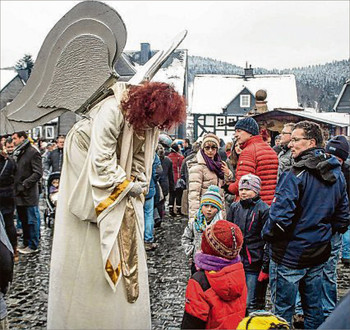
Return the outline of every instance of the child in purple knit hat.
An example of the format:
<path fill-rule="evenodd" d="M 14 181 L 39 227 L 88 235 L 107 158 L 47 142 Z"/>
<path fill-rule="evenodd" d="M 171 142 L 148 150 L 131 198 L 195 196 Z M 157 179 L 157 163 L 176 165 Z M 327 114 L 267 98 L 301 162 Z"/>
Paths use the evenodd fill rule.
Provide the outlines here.
<path fill-rule="evenodd" d="M 185 311 L 181 326 L 181 329 L 235 329 L 245 315 L 247 290 L 243 266 L 239 254 L 241 248 L 243 243 L 243 236 L 241 231 L 237 225 L 225 220 L 219 220 L 206 228 L 202 235 L 201 247 L 201 251 L 196 253 L 195 258 L 195 263 L 198 270 L 189 280 L 186 291 L 185 307 Z"/>
<path fill-rule="evenodd" d="M 247 312 L 250 313 L 257 310 L 261 310 L 265 308 L 265 298 L 268 281 L 269 265 L 268 248 L 261 236 L 261 231 L 268 217 L 269 207 L 266 203 L 262 201 L 259 195 L 261 187 L 261 179 L 255 175 L 250 173 L 241 177 L 239 184 L 239 192 L 240 200 L 236 202 L 232 203 L 227 216 L 227 220 L 232 222 L 239 226 L 244 236 L 244 241 L 242 249 L 240 253 L 245 272 L 248 291 L 247 302 Z"/>

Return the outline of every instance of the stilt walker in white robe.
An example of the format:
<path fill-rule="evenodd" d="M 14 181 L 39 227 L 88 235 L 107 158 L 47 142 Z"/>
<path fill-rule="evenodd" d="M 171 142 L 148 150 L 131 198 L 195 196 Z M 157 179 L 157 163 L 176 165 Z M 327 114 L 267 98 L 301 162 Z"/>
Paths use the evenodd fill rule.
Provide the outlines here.
<path fill-rule="evenodd" d="M 186 113 L 184 100 L 169 84 L 148 82 L 185 37 L 187 32 L 180 33 L 165 50 L 157 52 L 135 75 L 128 83 L 117 82 L 118 77 L 113 68 L 126 43 L 126 30 L 123 21 L 115 10 L 98 1 L 82 1 L 73 8 L 55 25 L 46 38 L 40 50 L 30 79 L 17 97 L 0 112 L 0 134 L 10 134 L 17 131 L 30 129 L 47 122 L 67 111 L 74 112 L 84 117 L 70 131 L 66 138 L 54 229 L 50 275 L 47 325 L 49 329 L 151 329 L 150 302 L 146 258 L 143 242 L 144 227 L 143 210 L 144 196 L 148 190 L 159 129 L 167 128 L 184 121 Z"/>

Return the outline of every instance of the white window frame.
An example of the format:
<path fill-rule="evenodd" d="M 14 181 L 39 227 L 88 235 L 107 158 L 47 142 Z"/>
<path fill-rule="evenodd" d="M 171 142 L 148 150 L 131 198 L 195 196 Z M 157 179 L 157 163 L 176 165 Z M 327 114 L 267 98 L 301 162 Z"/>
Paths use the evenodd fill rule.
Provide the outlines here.
<path fill-rule="evenodd" d="M 45 138 L 48 139 L 54 139 L 55 135 L 54 137 L 54 126 L 46 126 L 45 129 Z"/>
<path fill-rule="evenodd" d="M 240 107 L 245 108 L 250 107 L 251 101 L 251 96 L 246 94 L 242 94 L 244 95 L 240 95 Z"/>
<path fill-rule="evenodd" d="M 32 138 L 36 140 L 37 139 L 42 137 L 42 127 L 38 126 L 40 127 L 36 127 L 32 129 Z"/>
<path fill-rule="evenodd" d="M 217 117 L 217 125 L 222 125 L 226 122 L 225 121 L 223 117 Z"/>

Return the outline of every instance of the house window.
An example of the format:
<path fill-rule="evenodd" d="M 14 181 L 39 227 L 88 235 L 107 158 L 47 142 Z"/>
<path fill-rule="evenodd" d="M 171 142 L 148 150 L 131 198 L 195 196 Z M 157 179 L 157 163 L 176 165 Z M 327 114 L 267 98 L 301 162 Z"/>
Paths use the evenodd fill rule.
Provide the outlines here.
<path fill-rule="evenodd" d="M 250 107 L 250 95 L 241 95 L 240 98 L 240 107 L 245 108 Z"/>
<path fill-rule="evenodd" d="M 42 127 L 37 127 L 32 130 L 32 135 L 33 139 L 36 139 L 41 138 L 42 134 Z"/>
<path fill-rule="evenodd" d="M 217 118 L 217 125 L 224 125 L 224 118 Z"/>
<path fill-rule="evenodd" d="M 235 120 L 235 118 L 228 118 L 228 123 L 234 122 Z"/>
<path fill-rule="evenodd" d="M 52 126 L 48 126 L 46 127 L 45 128 L 45 135 L 46 139 L 54 139 L 54 127 Z"/>

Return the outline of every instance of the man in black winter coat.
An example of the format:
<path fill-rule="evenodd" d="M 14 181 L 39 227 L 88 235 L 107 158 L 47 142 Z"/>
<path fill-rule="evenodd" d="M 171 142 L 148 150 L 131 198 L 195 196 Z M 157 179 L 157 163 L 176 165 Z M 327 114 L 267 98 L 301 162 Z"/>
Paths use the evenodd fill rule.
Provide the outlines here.
<path fill-rule="evenodd" d="M 23 248 L 17 250 L 21 253 L 29 254 L 37 251 L 39 240 L 39 235 L 38 220 L 36 214 L 39 201 L 39 182 L 42 176 L 42 160 L 39 151 L 31 145 L 25 132 L 23 131 L 14 133 L 12 137 L 15 145 L 13 156 L 17 164 L 17 171 L 14 178 L 15 192 L 15 200 L 18 216 L 22 222 L 23 230 Z"/>
<path fill-rule="evenodd" d="M 63 161 L 63 150 L 64 146 L 65 138 L 64 136 L 59 136 L 56 141 L 57 148 L 50 152 L 44 162 L 44 170 L 48 172 L 61 172 Z"/>
<path fill-rule="evenodd" d="M 14 178 L 16 170 L 16 164 L 14 160 L 9 156 L 7 151 L 4 147 L 0 141 L 0 211 L 2 214 L 4 219 L 5 229 L 8 237 L 15 252 L 17 251 L 17 235 L 14 220 L 15 203 L 14 200 Z M 16 257 L 17 259 L 17 252 Z"/>

